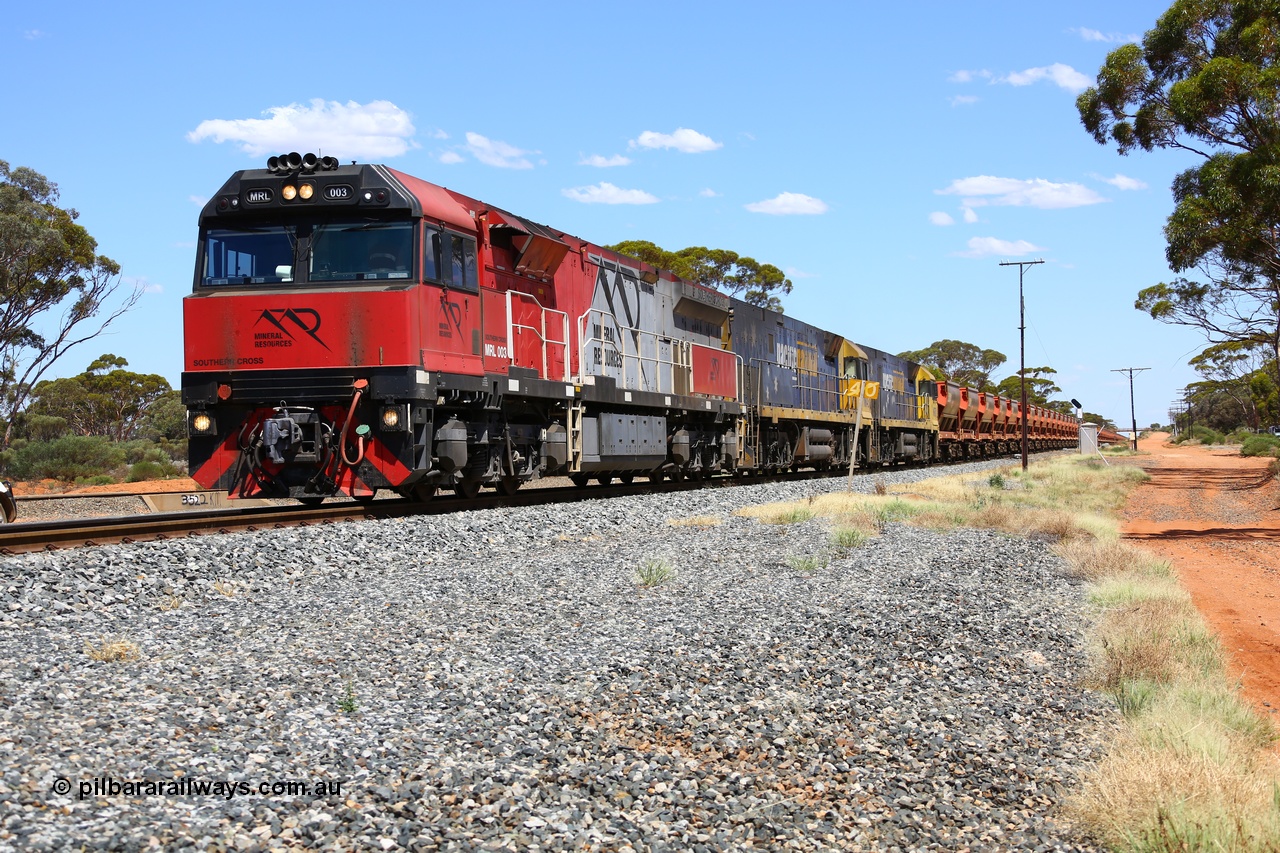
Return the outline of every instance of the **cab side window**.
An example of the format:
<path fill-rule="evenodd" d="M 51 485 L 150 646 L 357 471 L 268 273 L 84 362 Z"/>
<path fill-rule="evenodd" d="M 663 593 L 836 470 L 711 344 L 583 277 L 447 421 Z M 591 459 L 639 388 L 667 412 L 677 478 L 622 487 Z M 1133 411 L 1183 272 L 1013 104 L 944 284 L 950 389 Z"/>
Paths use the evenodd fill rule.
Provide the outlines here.
<path fill-rule="evenodd" d="M 424 248 L 424 262 L 423 269 L 425 279 L 433 281 L 438 281 L 440 277 L 440 267 L 441 235 L 439 231 L 428 228 L 423 242 Z"/>
<path fill-rule="evenodd" d="M 452 288 L 474 292 L 478 292 L 478 276 L 476 252 L 476 241 L 472 238 L 448 232 L 429 230 L 425 244 L 424 275 L 426 279 L 440 282 Z"/>

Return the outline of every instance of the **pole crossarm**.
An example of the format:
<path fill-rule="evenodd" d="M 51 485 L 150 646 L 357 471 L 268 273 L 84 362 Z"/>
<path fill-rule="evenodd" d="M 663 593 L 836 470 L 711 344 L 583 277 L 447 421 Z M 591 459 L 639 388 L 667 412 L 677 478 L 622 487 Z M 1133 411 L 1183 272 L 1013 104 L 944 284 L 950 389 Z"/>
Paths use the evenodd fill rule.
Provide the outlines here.
<path fill-rule="evenodd" d="M 1025 304 L 1023 292 L 1023 278 L 1026 267 L 1044 263 L 1043 259 L 1028 261 L 1000 262 L 999 266 L 1019 266 L 1019 299 L 1020 365 L 1019 373 L 1021 393 L 1021 466 L 1024 473 L 1028 467 L 1029 445 L 1028 430 L 1027 393 L 1025 371 Z"/>
<path fill-rule="evenodd" d="M 1144 367 L 1140 368 L 1132 367 L 1119 369 L 1112 369 L 1111 372 L 1128 373 L 1129 377 L 1131 409 L 1132 444 L 1132 448 L 1136 453 L 1138 436 L 1134 403 L 1134 374 L 1151 369 Z"/>

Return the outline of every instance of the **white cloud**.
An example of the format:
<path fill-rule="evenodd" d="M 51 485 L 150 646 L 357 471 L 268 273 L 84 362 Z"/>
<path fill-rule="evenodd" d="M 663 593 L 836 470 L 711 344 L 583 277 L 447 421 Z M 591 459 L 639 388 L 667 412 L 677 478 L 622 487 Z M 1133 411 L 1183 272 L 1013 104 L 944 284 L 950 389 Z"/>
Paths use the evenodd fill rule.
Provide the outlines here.
<path fill-rule="evenodd" d="M 415 130 L 409 114 L 389 101 L 374 101 L 363 105 L 353 101 L 345 103 L 314 98 L 308 103 L 268 108 L 264 113 L 268 118 L 250 119 L 212 119 L 203 121 L 186 136 L 194 144 L 209 138 L 218 143 L 235 142 L 247 154 L 258 156 L 296 151 L 307 151 L 334 155 L 342 159 L 379 159 L 399 156 L 415 145 L 412 140 Z"/>
<path fill-rule="evenodd" d="M 978 222 L 978 216 L 972 208 L 967 206 L 963 208 L 963 218 L 966 223 L 972 224 Z"/>
<path fill-rule="evenodd" d="M 928 217 L 931 224 L 938 226 L 948 226 L 953 225 L 955 221 L 953 217 L 944 212 L 931 212 Z"/>
<path fill-rule="evenodd" d="M 809 273 L 800 270 L 794 267 L 787 267 L 784 271 L 786 276 L 791 279 L 810 279 L 818 277 L 817 274 Z"/>
<path fill-rule="evenodd" d="M 977 96 L 969 95 L 957 95 L 948 99 L 952 107 L 968 105 L 978 102 L 980 100 Z"/>
<path fill-rule="evenodd" d="M 30 30 L 25 30 L 23 34 L 24 39 L 31 41 L 42 38 L 47 34 L 42 31 L 37 29 L 32 29 Z"/>
<path fill-rule="evenodd" d="M 199 207 L 203 207 L 210 199 L 207 197 L 196 195 L 189 195 L 188 198 L 192 203 Z"/>
<path fill-rule="evenodd" d="M 1026 206 L 1044 209 L 1063 209 L 1089 205 L 1107 201 L 1104 197 L 1079 183 L 1055 183 L 1042 179 L 1024 180 L 983 175 L 955 180 L 947 189 L 934 191 L 938 194 L 963 196 L 963 205 L 970 208 L 989 205 L 1004 206 Z"/>
<path fill-rule="evenodd" d="M 566 189 L 562 190 L 562 195 L 578 202 L 590 204 L 650 204 L 660 202 L 657 197 L 642 190 L 623 189 L 607 182 L 602 182 L 597 185 Z"/>
<path fill-rule="evenodd" d="M 452 165 L 464 162 L 465 158 L 456 151 L 449 150 L 442 153 L 437 158 L 440 163 L 446 165 Z"/>
<path fill-rule="evenodd" d="M 708 198 L 712 198 L 719 197 L 723 195 L 710 188 L 705 188 L 698 192 L 699 197 Z"/>
<path fill-rule="evenodd" d="M 973 81 L 978 78 L 989 79 L 993 76 L 991 72 L 985 69 L 980 70 L 959 70 L 954 72 L 947 78 L 948 82 L 959 83 L 968 83 Z"/>
<path fill-rule="evenodd" d="M 974 237 L 967 241 L 969 251 L 952 253 L 960 257 L 979 258 L 993 256 L 1016 257 L 1043 250 L 1041 248 L 1025 240 L 1007 241 L 992 237 Z"/>
<path fill-rule="evenodd" d="M 525 169 L 533 168 L 533 163 L 524 155 L 540 153 L 535 151 L 526 151 L 504 142 L 489 139 L 477 133 L 466 132 L 466 149 L 481 163 L 500 168 Z"/>
<path fill-rule="evenodd" d="M 774 198 L 744 205 L 748 211 L 773 215 L 803 215 L 822 214 L 828 211 L 828 205 L 819 199 L 803 194 L 784 192 Z"/>
<path fill-rule="evenodd" d="M 1091 176 L 1103 182 L 1111 185 L 1123 191 L 1130 191 L 1146 189 L 1148 186 L 1145 182 L 1117 173 L 1114 177 L 1108 178 L 1093 173 Z"/>
<path fill-rule="evenodd" d="M 1070 66 L 1060 63 L 1055 63 L 1048 66 L 1037 67 L 995 78 L 992 82 L 1009 84 L 1015 86 L 1024 86 L 1047 80 L 1062 88 L 1075 92 L 1081 92 L 1092 84 L 1093 80 Z"/>
<path fill-rule="evenodd" d="M 628 158 L 622 155 L 616 155 L 607 158 L 601 155 L 593 155 L 589 157 L 585 157 L 579 161 L 579 165 L 583 165 L 604 168 L 615 167 L 629 165 L 632 161 Z"/>
<path fill-rule="evenodd" d="M 722 143 L 716 142 L 709 137 L 691 129 L 678 128 L 673 134 L 664 134 L 651 131 L 643 131 L 637 139 L 629 142 L 629 148 L 674 149 L 684 153 L 702 153 L 722 148 Z"/>
<path fill-rule="evenodd" d="M 441 129 L 436 129 L 428 134 L 429 137 L 436 140 L 448 140 L 450 135 Z"/>
<path fill-rule="evenodd" d="M 141 289 L 144 294 L 159 294 L 164 292 L 163 285 L 151 282 L 144 277 L 122 277 L 123 282 L 137 288 Z"/>
<path fill-rule="evenodd" d="M 1074 32 L 1086 41 L 1110 43 L 1123 43 L 1140 42 L 1140 35 L 1125 35 L 1113 32 L 1107 33 L 1084 27 L 1078 28 L 1069 28 L 1067 32 Z"/>

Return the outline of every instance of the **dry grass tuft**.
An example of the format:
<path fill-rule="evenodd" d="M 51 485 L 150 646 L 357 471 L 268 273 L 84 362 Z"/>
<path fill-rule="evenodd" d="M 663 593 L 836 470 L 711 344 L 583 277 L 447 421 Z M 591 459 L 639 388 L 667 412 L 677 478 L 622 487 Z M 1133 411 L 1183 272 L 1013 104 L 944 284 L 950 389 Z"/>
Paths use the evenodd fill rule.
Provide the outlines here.
<path fill-rule="evenodd" d="M 89 641 L 85 642 L 84 651 L 92 660 L 106 662 L 131 662 L 141 658 L 140 648 L 135 642 L 122 638 L 112 638 L 102 637 L 96 646 Z"/>
<path fill-rule="evenodd" d="M 1125 708 L 1124 684 L 1131 681 L 1167 685 L 1180 681 L 1190 681 L 1222 671 L 1223 661 L 1222 652 L 1189 599 L 1154 597 L 1107 610 L 1098 626 L 1096 636 L 1099 649 L 1087 680 L 1089 685 L 1113 693 L 1121 702 L 1122 711 L 1139 711 L 1143 707 Z"/>
<path fill-rule="evenodd" d="M 753 507 L 748 507 L 736 510 L 734 514 L 743 517 L 755 518 L 764 524 L 790 524 L 808 521 L 814 518 L 817 513 L 808 503 L 780 502 Z"/>
<path fill-rule="evenodd" d="M 235 588 L 233 583 L 219 579 L 213 583 L 213 587 L 214 591 L 226 597 L 231 598 L 235 597 L 236 593 Z"/>
<path fill-rule="evenodd" d="M 1097 767 L 1085 776 L 1083 789 L 1069 801 L 1068 812 L 1117 848 L 1159 851 L 1223 850 L 1238 851 L 1275 851 L 1280 849 L 1280 815 L 1280 763 L 1272 753 L 1257 749 L 1255 737 L 1230 730 L 1207 715 L 1197 719 L 1177 719 L 1175 728 L 1162 724 L 1133 727 L 1121 733 Z M 1157 710 L 1152 718 L 1164 718 Z"/>
<path fill-rule="evenodd" d="M 724 522 L 719 516 L 702 515 L 679 519 L 669 519 L 667 523 L 672 527 L 690 527 L 704 530 L 719 526 Z"/>

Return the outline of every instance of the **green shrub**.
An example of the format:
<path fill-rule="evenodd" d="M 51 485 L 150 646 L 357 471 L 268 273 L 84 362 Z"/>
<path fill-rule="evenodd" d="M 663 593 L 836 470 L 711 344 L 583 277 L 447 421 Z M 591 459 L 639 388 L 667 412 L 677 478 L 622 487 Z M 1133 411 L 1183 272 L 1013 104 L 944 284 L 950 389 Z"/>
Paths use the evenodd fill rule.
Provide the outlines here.
<path fill-rule="evenodd" d="M 106 473 L 125 463 L 125 452 L 120 446 L 101 436 L 66 436 L 47 442 L 26 442 L 14 446 L 8 458 L 7 472 L 13 479 L 26 480 L 53 479 L 69 482 Z"/>
<path fill-rule="evenodd" d="M 130 465 L 127 481 L 132 483 L 141 481 L 161 479 L 166 476 L 166 469 L 164 465 L 150 460 L 143 460 Z"/>
<path fill-rule="evenodd" d="M 36 414 L 25 416 L 21 422 L 22 432 L 31 439 L 37 441 L 50 441 L 66 435 L 68 431 L 67 421 L 64 417 L 49 416 Z"/>
<path fill-rule="evenodd" d="M 1241 456 L 1271 456 L 1280 455 L 1280 438 L 1269 435 L 1251 435 L 1242 442 Z"/>
<path fill-rule="evenodd" d="M 90 476 L 76 478 L 75 483 L 78 486 L 92 486 L 112 484 L 116 482 L 116 478 L 107 474 Z"/>
<path fill-rule="evenodd" d="M 1226 435 L 1224 441 L 1229 444 L 1243 444 L 1245 441 L 1254 436 L 1254 433 L 1250 430 L 1242 428 L 1239 428 Z"/>
<path fill-rule="evenodd" d="M 168 465 L 172 465 L 172 459 L 168 449 L 155 442 L 144 439 L 136 439 L 120 443 L 125 455 L 125 463 L 131 465 L 140 462 L 148 461 Z"/>
<path fill-rule="evenodd" d="M 1225 436 L 1220 432 L 1204 426 L 1196 425 L 1191 429 L 1192 437 L 1206 445 L 1219 444 L 1223 444 L 1225 440 Z"/>

